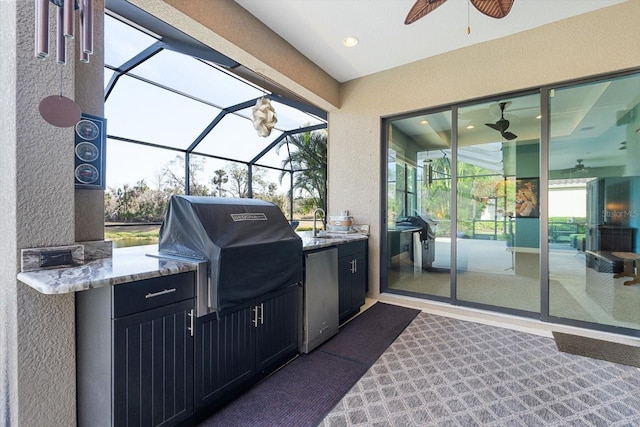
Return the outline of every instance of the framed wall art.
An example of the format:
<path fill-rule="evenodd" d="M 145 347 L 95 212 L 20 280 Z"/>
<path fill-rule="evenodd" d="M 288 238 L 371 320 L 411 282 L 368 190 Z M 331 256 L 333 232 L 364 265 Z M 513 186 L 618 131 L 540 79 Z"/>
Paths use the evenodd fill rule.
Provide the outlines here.
<path fill-rule="evenodd" d="M 516 180 L 515 208 L 516 218 L 538 218 L 540 210 L 539 207 L 539 178 L 520 178 Z"/>

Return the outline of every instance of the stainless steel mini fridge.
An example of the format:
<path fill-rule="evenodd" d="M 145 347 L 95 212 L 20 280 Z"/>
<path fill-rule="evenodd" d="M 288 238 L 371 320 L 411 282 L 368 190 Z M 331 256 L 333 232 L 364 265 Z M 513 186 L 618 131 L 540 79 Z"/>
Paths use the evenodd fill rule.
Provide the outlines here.
<path fill-rule="evenodd" d="M 304 260 L 303 313 L 304 319 L 300 351 L 307 354 L 338 332 L 339 320 L 338 267 L 337 247 L 317 251 L 305 252 Z"/>

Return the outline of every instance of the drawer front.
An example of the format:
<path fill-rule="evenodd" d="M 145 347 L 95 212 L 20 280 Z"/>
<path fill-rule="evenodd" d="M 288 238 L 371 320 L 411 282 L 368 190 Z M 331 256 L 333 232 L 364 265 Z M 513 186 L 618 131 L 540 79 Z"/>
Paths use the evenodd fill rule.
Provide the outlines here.
<path fill-rule="evenodd" d="M 338 255 L 339 257 L 351 255 L 360 252 L 364 252 L 367 248 L 368 240 L 357 240 L 357 241 L 346 243 L 344 243 L 337 245 L 338 249 Z"/>
<path fill-rule="evenodd" d="M 194 297 L 195 279 L 195 274 L 191 272 L 177 274 L 142 280 L 113 286 L 113 317 L 116 318 L 162 306 Z"/>

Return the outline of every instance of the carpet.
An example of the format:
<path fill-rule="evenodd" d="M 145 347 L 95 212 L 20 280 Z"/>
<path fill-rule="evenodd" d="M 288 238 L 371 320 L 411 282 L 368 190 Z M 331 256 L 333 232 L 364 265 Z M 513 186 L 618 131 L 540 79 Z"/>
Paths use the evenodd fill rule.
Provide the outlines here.
<path fill-rule="evenodd" d="M 553 336 L 559 351 L 592 358 L 636 367 L 640 367 L 640 347 L 575 335 L 562 333 L 553 331 Z"/>
<path fill-rule="evenodd" d="M 322 345 L 318 350 L 336 356 L 371 366 L 417 315 L 421 311 L 378 302 L 370 308 L 343 327 L 338 334 Z"/>
<path fill-rule="evenodd" d="M 258 384 L 200 424 L 204 427 L 217 426 L 316 426 L 392 343 L 417 315 L 421 311 L 378 302 L 342 327 L 338 334 L 309 354 L 303 354 L 275 373 Z"/>
<path fill-rule="evenodd" d="M 640 376 L 637 368 L 557 351 L 553 338 L 421 312 L 321 422 L 318 427 L 422 426 L 447 427 L 510 427 L 541 426 L 627 427 L 640 425 Z"/>

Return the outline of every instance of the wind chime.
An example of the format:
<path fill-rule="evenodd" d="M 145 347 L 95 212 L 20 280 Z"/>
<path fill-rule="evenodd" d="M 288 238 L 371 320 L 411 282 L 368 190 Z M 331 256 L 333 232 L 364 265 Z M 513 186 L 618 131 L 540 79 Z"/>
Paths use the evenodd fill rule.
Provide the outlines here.
<path fill-rule="evenodd" d="M 64 65 L 67 61 L 66 41 L 74 39 L 75 35 L 75 11 L 78 10 L 80 27 L 79 33 L 80 57 L 81 62 L 88 63 L 93 52 L 93 7 L 92 0 L 35 0 L 35 57 L 41 60 L 46 60 L 49 55 L 49 26 L 50 4 L 56 5 L 56 24 L 57 28 L 56 47 L 56 59 L 58 64 Z M 58 127 L 68 127 L 73 126 L 80 120 L 81 114 L 79 106 L 72 100 L 62 95 L 62 68 L 60 74 L 60 94 L 45 97 L 40 103 L 39 108 L 41 116 L 49 123 Z"/>

